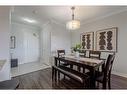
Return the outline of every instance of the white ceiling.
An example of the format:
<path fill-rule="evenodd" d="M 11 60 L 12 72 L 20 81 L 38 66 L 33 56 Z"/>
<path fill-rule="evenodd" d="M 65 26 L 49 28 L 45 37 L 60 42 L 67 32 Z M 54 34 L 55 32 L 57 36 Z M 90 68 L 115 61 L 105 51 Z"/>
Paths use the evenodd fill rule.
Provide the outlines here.
<path fill-rule="evenodd" d="M 66 22 L 70 20 L 71 20 L 71 11 L 70 6 L 14 6 L 16 7 L 12 7 L 12 20 L 15 21 L 26 23 L 26 22 L 23 21 L 22 18 L 25 17 L 32 19 L 37 21 L 38 22 L 34 25 L 41 26 L 51 20 L 63 25 L 65 25 Z M 125 6 L 76 6 L 75 13 L 75 19 L 77 19 L 81 21 L 81 24 L 89 22 L 93 20 L 97 19 L 114 14 L 119 13 L 119 12 L 127 10 L 127 7 Z"/>

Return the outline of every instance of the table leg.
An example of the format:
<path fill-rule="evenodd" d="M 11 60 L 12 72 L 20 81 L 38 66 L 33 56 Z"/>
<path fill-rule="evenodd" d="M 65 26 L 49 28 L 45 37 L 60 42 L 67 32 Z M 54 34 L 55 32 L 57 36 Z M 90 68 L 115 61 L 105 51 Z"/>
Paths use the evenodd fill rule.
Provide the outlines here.
<path fill-rule="evenodd" d="M 90 70 L 91 74 L 90 84 L 90 88 L 95 89 L 96 85 L 95 84 L 95 70 L 93 69 Z"/>
<path fill-rule="evenodd" d="M 54 77 L 56 83 L 57 81 L 57 72 L 58 72 L 55 68 L 54 71 Z M 56 57 L 54 61 L 56 67 L 57 65 L 57 63 L 58 61 Z"/>
<path fill-rule="evenodd" d="M 79 66 L 78 65 L 77 69 L 80 73 L 81 70 L 81 67 Z"/>
<path fill-rule="evenodd" d="M 57 59 L 56 57 L 54 61 L 55 65 L 56 67 L 57 65 Z"/>
<path fill-rule="evenodd" d="M 73 69 L 73 65 L 70 64 L 70 68 Z"/>

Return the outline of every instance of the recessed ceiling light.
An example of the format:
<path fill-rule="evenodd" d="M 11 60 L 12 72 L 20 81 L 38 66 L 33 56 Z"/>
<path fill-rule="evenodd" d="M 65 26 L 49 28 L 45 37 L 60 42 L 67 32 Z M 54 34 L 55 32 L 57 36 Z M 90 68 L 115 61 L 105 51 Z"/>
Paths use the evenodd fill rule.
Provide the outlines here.
<path fill-rule="evenodd" d="M 23 18 L 23 20 L 29 23 L 35 23 L 38 22 L 32 19 L 27 18 Z"/>

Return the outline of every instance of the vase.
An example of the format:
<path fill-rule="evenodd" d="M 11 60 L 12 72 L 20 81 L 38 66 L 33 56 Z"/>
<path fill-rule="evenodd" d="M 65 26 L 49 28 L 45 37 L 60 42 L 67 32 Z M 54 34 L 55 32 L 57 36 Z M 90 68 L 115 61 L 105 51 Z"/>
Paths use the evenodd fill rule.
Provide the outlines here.
<path fill-rule="evenodd" d="M 77 50 L 75 53 L 75 57 L 79 58 L 77 57 L 79 57 L 79 52 Z"/>

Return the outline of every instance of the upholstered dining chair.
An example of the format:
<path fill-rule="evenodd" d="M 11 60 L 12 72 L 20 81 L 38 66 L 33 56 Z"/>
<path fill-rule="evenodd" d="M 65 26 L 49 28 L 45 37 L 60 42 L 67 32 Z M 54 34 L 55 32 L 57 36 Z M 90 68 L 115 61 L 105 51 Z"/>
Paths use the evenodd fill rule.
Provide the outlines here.
<path fill-rule="evenodd" d="M 86 57 L 86 51 L 84 50 L 79 50 L 79 56 L 82 57 Z M 77 69 L 79 71 L 81 71 L 81 67 L 78 66 Z M 83 73 L 85 73 L 85 68 L 83 68 Z"/>
<path fill-rule="evenodd" d="M 108 84 L 108 88 L 111 89 L 111 74 L 113 63 L 115 56 L 115 54 L 110 55 L 112 54 L 109 54 L 109 55 L 106 62 L 105 66 L 103 68 L 102 72 L 98 71 L 95 72 L 95 79 L 97 82 L 102 84 L 103 89 L 106 89 L 107 87 L 107 82 Z M 86 73 L 89 75 L 90 75 L 90 72 Z"/>
<path fill-rule="evenodd" d="M 65 55 L 65 50 L 57 50 L 57 52 L 58 58 L 66 56 Z M 60 65 L 65 66 L 71 66 L 69 67 L 73 69 L 73 65 L 70 65 L 67 63 L 59 60 L 59 67 Z M 64 74 L 64 80 L 66 78 Z M 60 74 L 60 73 L 59 72 L 59 74 Z"/>
<path fill-rule="evenodd" d="M 100 51 L 89 51 L 89 57 L 92 58 L 100 59 L 101 53 Z"/>
<path fill-rule="evenodd" d="M 65 54 L 65 50 L 57 50 L 58 57 L 63 57 Z"/>
<path fill-rule="evenodd" d="M 79 50 L 79 56 L 82 57 L 86 57 L 86 51 L 84 50 Z"/>
<path fill-rule="evenodd" d="M 57 50 L 57 52 L 58 58 L 66 56 L 65 55 L 65 50 Z M 66 62 L 59 61 L 59 66 L 60 64 L 64 66 L 68 66 L 70 64 L 64 63 Z"/>
<path fill-rule="evenodd" d="M 100 51 L 89 51 L 89 58 L 91 58 L 100 59 L 101 53 Z M 101 68 L 98 68 L 98 72 L 99 70 Z"/>

